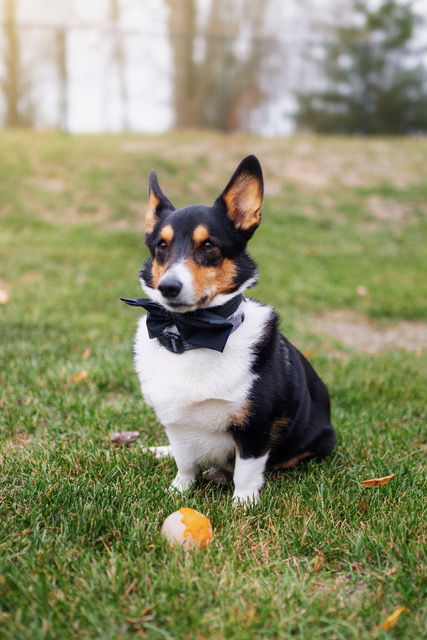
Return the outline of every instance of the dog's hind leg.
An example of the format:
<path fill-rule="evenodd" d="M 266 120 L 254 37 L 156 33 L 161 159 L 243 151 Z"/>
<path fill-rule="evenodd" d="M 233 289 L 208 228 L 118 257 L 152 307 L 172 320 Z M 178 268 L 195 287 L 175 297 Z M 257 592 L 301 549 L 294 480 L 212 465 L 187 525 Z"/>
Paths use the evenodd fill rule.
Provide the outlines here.
<path fill-rule="evenodd" d="M 149 452 L 154 454 L 157 459 L 161 459 L 169 457 L 173 458 L 174 457 L 172 449 L 170 445 L 164 446 L 156 446 L 144 447 L 141 449 L 145 452 Z"/>
<path fill-rule="evenodd" d="M 205 480 L 211 481 L 218 485 L 227 484 L 231 481 L 232 477 L 232 473 L 225 469 L 213 467 L 203 471 L 202 475 Z"/>

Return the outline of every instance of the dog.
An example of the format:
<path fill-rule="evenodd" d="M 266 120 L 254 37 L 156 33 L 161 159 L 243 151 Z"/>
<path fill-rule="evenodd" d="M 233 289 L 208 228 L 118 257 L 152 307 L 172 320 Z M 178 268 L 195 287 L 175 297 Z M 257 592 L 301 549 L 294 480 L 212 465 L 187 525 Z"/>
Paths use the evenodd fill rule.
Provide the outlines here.
<path fill-rule="evenodd" d="M 141 287 L 150 298 L 121 299 L 129 304 L 145 308 L 149 312 L 140 319 L 134 343 L 134 362 L 145 401 L 152 407 L 166 431 L 170 445 L 162 447 L 148 447 L 157 457 L 173 455 L 178 469 L 171 487 L 180 492 L 188 491 L 202 469 L 208 478 L 219 482 L 232 477 L 234 484 L 233 503 L 249 505 L 257 501 L 267 469 L 288 469 L 312 458 L 323 459 L 336 444 L 336 434 L 330 418 L 330 402 L 328 390 L 306 358 L 279 331 L 279 316 L 271 307 L 242 295 L 258 280 L 257 265 L 246 252 L 246 245 L 261 222 L 263 195 L 263 176 L 259 160 L 252 154 L 241 161 L 224 190 L 216 199 L 213 206 L 191 205 L 176 209 L 162 191 L 154 171 L 150 173 L 148 210 L 146 216 L 146 241 L 150 254 L 140 273 Z"/>

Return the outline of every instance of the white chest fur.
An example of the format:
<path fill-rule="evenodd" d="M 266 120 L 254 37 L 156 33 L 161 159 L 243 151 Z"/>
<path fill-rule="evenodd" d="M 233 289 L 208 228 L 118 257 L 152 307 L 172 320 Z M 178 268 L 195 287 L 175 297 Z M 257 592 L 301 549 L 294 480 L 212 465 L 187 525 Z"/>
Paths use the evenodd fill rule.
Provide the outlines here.
<path fill-rule="evenodd" d="M 170 352 L 160 345 L 156 339 L 149 339 L 144 315 L 140 320 L 135 341 L 135 364 L 145 401 L 153 407 L 159 420 L 166 429 L 173 447 L 174 441 L 192 448 L 194 458 L 200 465 L 219 464 L 229 453 L 234 452 L 234 444 L 227 430 L 232 417 L 242 406 L 247 398 L 254 379 L 251 367 L 254 355 L 253 348 L 259 339 L 271 311 L 269 307 L 263 306 L 248 298 L 240 306 L 246 317 L 243 323 L 229 338 L 223 353 L 207 349 L 190 350 L 178 355 Z"/>

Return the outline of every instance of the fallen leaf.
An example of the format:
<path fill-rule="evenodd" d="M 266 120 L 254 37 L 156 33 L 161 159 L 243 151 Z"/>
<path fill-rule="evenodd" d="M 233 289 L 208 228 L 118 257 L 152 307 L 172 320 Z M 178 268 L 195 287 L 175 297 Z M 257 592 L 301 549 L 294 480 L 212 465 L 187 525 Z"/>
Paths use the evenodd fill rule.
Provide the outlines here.
<path fill-rule="evenodd" d="M 391 615 L 389 615 L 379 627 L 381 629 L 387 631 L 393 628 L 396 624 L 400 617 L 403 612 L 407 610 L 407 607 L 403 606 L 399 606 Z"/>
<path fill-rule="evenodd" d="M 121 596 L 121 598 L 127 597 L 129 595 L 134 592 L 135 589 L 137 588 L 138 584 L 137 580 L 133 580 L 129 585 Z M 151 608 L 149 607 L 145 609 L 144 608 L 144 613 L 140 613 L 143 615 Z"/>
<path fill-rule="evenodd" d="M 17 536 L 23 536 L 29 534 L 27 533 L 31 533 L 35 530 L 33 529 L 25 529 L 25 530 L 18 532 L 13 532 L 12 535 Z"/>
<path fill-rule="evenodd" d="M 79 382 L 87 378 L 89 374 L 87 370 L 83 370 L 75 374 L 71 377 L 71 382 L 76 383 L 74 382 Z"/>
<path fill-rule="evenodd" d="M 355 290 L 357 295 L 361 297 L 363 297 L 367 295 L 368 294 L 368 290 L 366 286 L 362 285 L 358 285 Z"/>
<path fill-rule="evenodd" d="M 91 350 L 88 346 L 86 349 L 85 347 L 83 354 L 82 353 L 82 358 L 83 360 L 87 360 L 91 354 Z"/>
<path fill-rule="evenodd" d="M 367 502 L 363 497 L 360 501 L 359 506 L 359 512 L 364 513 L 369 509 L 369 506 Z"/>
<path fill-rule="evenodd" d="M 139 432 L 133 431 L 124 431 L 120 432 L 116 432 L 111 434 L 110 438 L 112 443 L 118 444 L 122 444 L 128 446 L 137 440 L 139 436 Z"/>
<path fill-rule="evenodd" d="M 9 302 L 10 298 L 10 296 L 7 290 L 3 289 L 0 289 L 0 304 L 5 304 Z"/>
<path fill-rule="evenodd" d="M 314 351 L 312 349 L 308 349 L 302 352 L 305 358 L 309 359 L 312 355 L 313 357 Z"/>
<path fill-rule="evenodd" d="M 324 567 L 325 563 L 325 556 L 323 552 L 319 552 L 314 556 L 313 561 L 313 570 L 317 573 Z"/>
<path fill-rule="evenodd" d="M 377 478 L 361 481 L 360 482 L 361 485 L 367 487 L 376 487 L 380 485 L 384 485 L 388 483 L 390 480 L 394 478 L 396 474 L 392 474 L 390 475 L 385 477 Z"/>
<path fill-rule="evenodd" d="M 356 563 L 352 563 L 350 566 L 356 571 L 359 573 L 364 573 L 364 569 L 359 565 Z"/>

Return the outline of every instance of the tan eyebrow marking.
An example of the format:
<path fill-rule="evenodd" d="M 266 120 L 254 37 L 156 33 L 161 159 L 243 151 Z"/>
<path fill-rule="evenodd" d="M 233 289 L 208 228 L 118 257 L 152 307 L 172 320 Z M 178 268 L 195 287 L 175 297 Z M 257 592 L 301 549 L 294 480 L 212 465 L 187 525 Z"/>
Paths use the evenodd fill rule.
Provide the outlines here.
<path fill-rule="evenodd" d="M 160 234 L 161 237 L 165 242 L 170 243 L 172 242 L 174 235 L 174 231 L 171 225 L 169 224 L 163 228 L 161 229 Z"/>
<path fill-rule="evenodd" d="M 200 244 L 208 239 L 210 234 L 208 230 L 204 225 L 200 224 L 194 229 L 193 234 L 193 239 L 196 244 Z"/>

